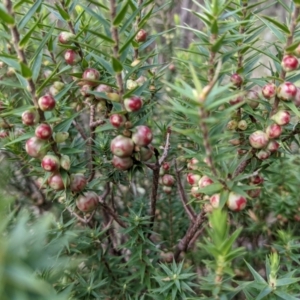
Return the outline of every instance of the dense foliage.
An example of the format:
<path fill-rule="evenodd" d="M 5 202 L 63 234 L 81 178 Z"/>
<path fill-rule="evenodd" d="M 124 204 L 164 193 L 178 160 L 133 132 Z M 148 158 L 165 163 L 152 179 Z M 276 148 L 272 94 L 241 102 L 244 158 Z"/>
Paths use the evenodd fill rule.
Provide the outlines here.
<path fill-rule="evenodd" d="M 266 13 L 265 1 L 231 0 L 193 1 L 198 10 L 189 12 L 203 25 L 201 30 L 182 25 L 177 14 L 172 15 L 173 1 L 160 5 L 153 0 L 25 1 L 4 0 L 0 7 L 0 169 L 1 200 L 0 207 L 0 300 L 63 299 L 299 299 L 299 231 L 300 227 L 299 194 L 299 161 L 300 76 L 298 58 L 300 54 L 300 1 L 275 1 L 268 6 L 280 5 L 288 17 L 284 24 Z M 185 49 L 178 46 L 186 32 L 193 33 L 193 42 Z M 273 37 L 269 40 L 263 40 L 267 31 Z"/>

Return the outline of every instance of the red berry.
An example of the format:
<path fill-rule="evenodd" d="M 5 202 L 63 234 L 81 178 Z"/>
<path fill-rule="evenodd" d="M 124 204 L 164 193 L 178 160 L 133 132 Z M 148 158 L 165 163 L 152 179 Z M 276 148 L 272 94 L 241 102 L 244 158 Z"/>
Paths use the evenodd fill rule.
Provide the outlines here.
<path fill-rule="evenodd" d="M 236 74 L 232 74 L 230 78 L 230 81 L 235 85 L 233 86 L 239 87 L 241 86 L 243 82 L 243 78 L 239 74 L 235 73 Z"/>
<path fill-rule="evenodd" d="M 22 123 L 29 126 L 37 124 L 39 120 L 39 115 L 37 111 L 31 110 L 26 110 L 28 111 L 24 111 L 22 115 Z"/>
<path fill-rule="evenodd" d="M 122 170 L 127 170 L 133 166 L 133 161 L 131 157 L 126 157 L 122 158 L 117 156 L 114 156 L 112 162 L 115 168 Z"/>
<path fill-rule="evenodd" d="M 162 180 L 162 184 L 166 186 L 173 186 L 175 182 L 175 180 L 174 176 L 169 174 L 165 174 L 164 176 L 163 174 Z"/>
<path fill-rule="evenodd" d="M 277 138 L 281 135 L 282 131 L 282 127 L 280 125 L 276 124 L 271 124 L 273 125 L 269 125 L 266 129 L 266 134 L 267 134 L 269 139 L 272 139 Z"/>
<path fill-rule="evenodd" d="M 49 94 L 46 94 L 38 99 L 38 104 L 41 110 L 44 111 L 50 111 L 54 109 L 56 103 L 54 98 Z"/>
<path fill-rule="evenodd" d="M 295 97 L 297 93 L 297 89 L 295 85 L 293 83 L 289 82 L 285 82 L 281 84 L 280 84 L 277 89 L 277 95 L 280 99 L 284 101 L 293 100 Z"/>
<path fill-rule="evenodd" d="M 217 208 L 219 207 L 220 199 L 220 194 L 215 194 L 211 196 L 210 199 L 210 204 L 211 204 L 213 208 Z"/>
<path fill-rule="evenodd" d="M 170 168 L 170 163 L 168 162 L 163 162 L 162 167 L 162 168 L 164 171 L 168 171 Z"/>
<path fill-rule="evenodd" d="M 60 162 L 58 157 L 53 155 L 45 155 L 42 160 L 41 163 L 42 168 L 46 171 L 50 172 L 54 172 L 58 170 L 60 167 Z"/>
<path fill-rule="evenodd" d="M 70 180 L 70 188 L 72 192 L 78 192 L 82 191 L 85 187 L 87 183 L 87 181 L 84 175 L 80 173 L 76 173 L 78 174 L 72 174 Z"/>
<path fill-rule="evenodd" d="M 64 56 L 65 62 L 69 65 L 74 65 L 78 63 L 81 59 L 78 53 L 75 51 L 71 49 L 69 49 L 65 52 Z"/>
<path fill-rule="evenodd" d="M 90 192 L 87 192 L 82 195 L 79 196 L 76 201 L 76 205 L 79 210 L 83 212 L 89 212 L 95 210 L 97 207 L 99 202 L 99 198 L 97 194 L 94 192 Z"/>
<path fill-rule="evenodd" d="M 83 73 L 82 77 L 87 84 L 94 85 L 96 84 L 97 86 L 97 83 L 93 81 L 96 81 L 100 79 L 100 74 L 96 69 L 92 68 L 87 68 Z"/>
<path fill-rule="evenodd" d="M 63 44 L 67 44 L 71 42 L 71 40 L 75 38 L 75 35 L 69 32 L 61 32 L 58 37 L 59 42 Z"/>
<path fill-rule="evenodd" d="M 123 126 L 125 124 L 126 120 L 124 116 L 120 114 L 112 114 L 110 117 L 110 121 L 111 125 L 117 128 L 119 128 Z"/>
<path fill-rule="evenodd" d="M 276 113 L 276 114 L 271 117 L 271 119 L 275 121 L 275 123 L 282 126 L 285 125 L 289 124 L 291 117 L 289 112 L 287 111 L 285 111 L 281 110 Z"/>
<path fill-rule="evenodd" d="M 132 137 L 131 137 L 134 143 L 139 146 L 146 146 L 152 142 L 153 136 L 151 129 L 149 127 L 142 125 L 135 127 L 135 131 L 132 135 Z"/>
<path fill-rule="evenodd" d="M 42 140 L 36 137 L 31 137 L 33 138 L 28 139 L 25 146 L 25 149 L 28 155 L 35 158 L 41 158 L 45 156 L 48 150 L 49 146 L 49 145 L 46 140 Z"/>
<path fill-rule="evenodd" d="M 239 211 L 243 210 L 246 206 L 247 202 L 246 198 L 233 192 L 232 191 L 229 195 L 227 202 L 227 205 L 230 210 L 235 211 Z"/>
<path fill-rule="evenodd" d="M 250 178 L 250 182 L 255 185 L 258 185 L 263 183 L 264 182 L 264 178 L 262 176 L 258 175 L 255 175 Z"/>
<path fill-rule="evenodd" d="M 197 186 L 201 177 L 199 176 L 201 175 L 190 173 L 188 173 L 187 176 L 187 181 L 190 185 L 195 186 Z"/>
<path fill-rule="evenodd" d="M 58 191 L 60 190 L 64 190 L 65 188 L 65 187 L 61 174 L 57 173 L 51 175 L 48 180 L 48 185 L 53 189 Z"/>
<path fill-rule="evenodd" d="M 35 136 L 40 139 L 45 140 L 49 140 L 52 135 L 52 129 L 50 125 L 45 123 L 41 123 L 36 129 L 35 132 Z"/>
<path fill-rule="evenodd" d="M 263 96 L 267 99 L 270 99 L 274 97 L 276 94 L 276 85 L 272 83 L 268 83 L 262 88 L 262 92 Z"/>
<path fill-rule="evenodd" d="M 124 99 L 124 106 L 126 110 L 126 111 L 131 112 L 135 112 L 140 110 L 143 104 L 142 100 L 141 98 L 136 96 L 131 96 L 133 97 Z"/>
<path fill-rule="evenodd" d="M 145 42 L 147 37 L 147 33 L 144 29 L 140 29 L 137 34 L 135 38 L 137 42 Z"/>
<path fill-rule="evenodd" d="M 298 64 L 299 66 L 298 60 L 295 56 L 291 55 L 284 55 L 283 59 L 282 60 L 281 65 L 284 71 L 288 72 L 293 71 L 298 69 Z"/>
<path fill-rule="evenodd" d="M 267 148 L 267 150 L 271 152 L 272 154 L 272 152 L 276 152 L 279 148 L 279 146 L 280 146 L 278 142 L 274 140 L 272 140 L 268 143 Z"/>
<path fill-rule="evenodd" d="M 132 140 L 132 139 L 129 138 L 121 135 L 116 136 L 111 142 L 110 148 L 113 154 L 119 157 L 123 157 L 122 158 L 131 156 L 134 149 L 134 144 Z"/>
<path fill-rule="evenodd" d="M 205 175 L 201 177 L 198 183 L 199 187 L 202 188 L 203 188 L 212 184 L 213 184 L 213 180 L 208 177 L 208 176 Z"/>
<path fill-rule="evenodd" d="M 256 153 L 256 157 L 261 160 L 265 160 L 268 159 L 271 154 L 272 153 L 268 150 L 263 150 L 264 149 L 260 150 L 260 151 Z"/>
<path fill-rule="evenodd" d="M 249 136 L 249 141 L 252 147 L 258 149 L 264 148 L 267 144 L 268 142 L 268 138 L 267 134 L 260 130 L 256 131 Z"/>

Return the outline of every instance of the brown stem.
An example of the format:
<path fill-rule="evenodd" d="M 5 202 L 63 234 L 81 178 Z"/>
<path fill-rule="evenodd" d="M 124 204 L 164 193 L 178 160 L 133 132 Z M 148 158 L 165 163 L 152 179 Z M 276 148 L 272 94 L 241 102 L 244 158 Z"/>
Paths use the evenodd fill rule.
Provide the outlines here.
<path fill-rule="evenodd" d="M 180 172 L 178 169 L 176 159 L 174 164 L 175 166 L 175 173 L 176 177 L 177 187 L 180 197 L 181 201 L 186 212 L 188 216 L 191 221 L 195 221 L 196 217 L 196 214 L 192 207 L 188 204 L 188 200 L 185 193 L 184 189 L 182 185 L 180 174 Z"/>
<path fill-rule="evenodd" d="M 79 133 L 84 140 L 87 140 L 87 137 L 83 129 L 79 123 L 78 123 L 74 120 L 72 123 Z"/>
<path fill-rule="evenodd" d="M 238 69 L 242 69 L 243 65 L 243 55 L 242 50 L 239 50 L 238 53 L 238 66 L 237 64 Z M 247 1 L 245 1 L 243 2 L 242 17 L 242 21 L 244 21 L 246 17 L 247 9 L 247 5 L 248 5 Z M 245 28 L 244 24 L 241 24 L 239 30 L 240 35 L 243 36 L 244 32 L 245 32 Z M 239 44 L 239 46 L 243 44 L 242 40 Z"/>

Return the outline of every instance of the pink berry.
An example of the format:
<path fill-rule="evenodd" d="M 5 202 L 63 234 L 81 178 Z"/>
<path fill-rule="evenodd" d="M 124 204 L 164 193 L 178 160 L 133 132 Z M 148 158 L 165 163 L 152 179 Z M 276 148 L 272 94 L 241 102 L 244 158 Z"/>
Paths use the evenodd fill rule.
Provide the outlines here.
<path fill-rule="evenodd" d="M 65 62 L 69 65 L 74 65 L 78 63 L 81 59 L 78 53 L 75 51 L 71 49 L 69 49 L 65 52 L 64 56 Z"/>
<path fill-rule="evenodd" d="M 285 125 L 289 124 L 291 117 L 289 112 L 287 111 L 279 110 L 281 111 L 279 111 L 270 118 L 274 121 L 275 121 L 275 123 L 282 126 Z"/>
<path fill-rule="evenodd" d="M 68 44 L 72 41 L 71 40 L 75 38 L 75 35 L 69 32 L 61 32 L 58 37 L 59 42 L 62 44 Z"/>
<path fill-rule="evenodd" d="M 54 172 L 58 170 L 60 167 L 60 162 L 58 157 L 53 155 L 45 155 L 42 160 L 41 163 L 42 168 L 46 171 L 50 172 Z"/>
<path fill-rule="evenodd" d="M 86 192 L 82 195 L 79 196 L 76 201 L 76 205 L 79 210 L 83 212 L 90 212 L 96 209 L 98 205 L 99 201 L 99 199 L 98 195 L 94 192 L 93 192 L 89 191 L 91 192 Z"/>
<path fill-rule="evenodd" d="M 170 163 L 168 162 L 163 162 L 162 167 L 162 168 L 164 171 L 168 171 L 170 168 Z"/>
<path fill-rule="evenodd" d="M 131 137 L 134 143 L 139 146 L 146 146 L 152 142 L 153 136 L 151 129 L 149 127 L 142 125 L 135 127 L 135 131 L 132 135 L 132 137 Z"/>
<path fill-rule="evenodd" d="M 267 134 L 260 130 L 259 130 L 257 131 L 256 131 L 249 136 L 249 140 L 250 144 L 253 148 L 259 149 L 263 148 L 267 145 L 268 141 L 268 137 Z"/>
<path fill-rule="evenodd" d="M 133 97 L 124 99 L 124 106 L 126 110 L 126 111 L 131 112 L 135 112 L 140 110 L 143 104 L 142 100 L 141 98 L 136 96 L 131 96 Z"/>
<path fill-rule="evenodd" d="M 281 65 L 284 71 L 288 72 L 293 71 L 298 69 L 298 64 L 299 66 L 298 60 L 295 56 L 291 55 L 284 55 L 283 59 L 282 60 Z"/>
<path fill-rule="evenodd" d="M 112 152 L 114 155 L 122 158 L 131 156 L 134 149 L 134 144 L 132 140 L 132 139 L 129 138 L 121 135 L 116 136 L 111 142 L 110 148 Z"/>
<path fill-rule="evenodd" d="M 112 114 L 109 119 L 112 126 L 116 128 L 120 128 L 120 127 L 124 126 L 124 125 L 126 121 L 125 117 L 123 115 L 119 114 Z"/>
<path fill-rule="evenodd" d="M 262 176 L 258 175 L 255 175 L 250 178 L 250 182 L 255 185 L 258 185 L 263 183 L 264 182 L 264 178 Z"/>
<path fill-rule="evenodd" d="M 96 69 L 92 68 L 87 68 L 83 73 L 82 77 L 84 81 L 88 84 L 93 85 L 97 84 L 98 83 L 94 82 L 100 79 L 100 74 Z"/>
<path fill-rule="evenodd" d="M 239 87 L 241 86 L 243 82 L 243 78 L 241 77 L 242 76 L 236 73 L 235 73 L 231 75 L 230 79 L 231 83 L 233 83 L 234 86 Z"/>
<path fill-rule="evenodd" d="M 269 125 L 266 129 L 266 134 L 267 134 L 269 139 L 272 139 L 277 138 L 281 135 L 282 131 L 282 127 L 279 125 L 275 123 L 276 124 Z"/>
<path fill-rule="evenodd" d="M 42 140 L 36 137 L 31 137 L 33 138 L 28 139 L 25 145 L 25 149 L 28 155 L 35 158 L 41 158 L 45 156 L 48 150 L 49 146 L 49 145 L 46 140 Z"/>
<path fill-rule="evenodd" d="M 133 166 L 133 161 L 131 157 L 126 157 L 122 158 L 117 156 L 114 156 L 112 162 L 113 166 L 118 169 L 123 170 L 127 170 Z"/>
<path fill-rule="evenodd" d="M 268 144 L 266 149 L 272 153 L 277 151 L 278 150 L 280 145 L 279 144 L 276 140 L 271 140 Z"/>
<path fill-rule="evenodd" d="M 190 185 L 195 186 L 197 186 L 200 179 L 201 178 L 200 175 L 191 173 L 188 173 L 187 176 L 187 181 Z"/>
<path fill-rule="evenodd" d="M 22 123 L 25 125 L 29 126 L 37 124 L 39 120 L 39 115 L 37 111 L 31 110 L 26 110 L 28 111 L 24 111 L 22 115 Z"/>
<path fill-rule="evenodd" d="M 208 177 L 208 176 L 205 175 L 201 177 L 198 183 L 199 187 L 202 188 L 203 188 L 212 184 L 213 184 L 213 180 Z"/>
<path fill-rule="evenodd" d="M 281 84 L 280 84 L 277 89 L 277 95 L 281 100 L 286 101 L 293 100 L 295 97 L 297 93 L 297 89 L 295 85 L 293 83 L 289 82 L 285 82 Z"/>
<path fill-rule="evenodd" d="M 268 150 L 263 150 L 264 149 L 260 150 L 260 151 L 256 153 L 256 157 L 261 160 L 265 160 L 269 158 L 271 154 L 272 153 Z"/>
<path fill-rule="evenodd" d="M 77 193 L 83 190 L 85 187 L 87 183 L 87 181 L 84 175 L 80 173 L 76 173 L 78 174 L 72 174 L 70 180 L 70 188 L 72 192 L 76 192 Z"/>
<path fill-rule="evenodd" d="M 46 94 L 38 99 L 38 103 L 39 107 L 42 111 L 49 111 L 53 110 L 56 104 L 56 102 L 54 98 L 49 94 Z"/>
<path fill-rule="evenodd" d="M 268 83 L 262 88 L 262 92 L 263 96 L 267 99 L 270 99 L 274 97 L 276 94 L 276 85 L 272 83 Z"/>
<path fill-rule="evenodd" d="M 96 92 L 103 93 L 107 94 L 105 93 L 110 93 L 112 92 L 112 88 L 109 86 L 105 84 L 101 84 L 97 86 L 94 90 Z M 95 98 L 98 100 L 102 100 L 103 98 L 103 97 L 95 95 Z"/>
<path fill-rule="evenodd" d="M 169 174 L 165 174 L 164 176 L 163 174 L 162 180 L 162 184 L 168 186 L 173 186 L 175 182 L 175 180 L 174 176 Z"/>
<path fill-rule="evenodd" d="M 48 185 L 53 189 L 58 191 L 60 190 L 64 190 L 65 188 L 65 186 L 62 177 L 60 173 L 55 173 L 51 175 L 48 180 Z"/>
<path fill-rule="evenodd" d="M 145 42 L 147 37 L 147 33 L 144 29 L 140 29 L 137 34 L 135 38 L 137 42 Z"/>
<path fill-rule="evenodd" d="M 247 202 L 246 198 L 233 192 L 230 192 L 227 202 L 227 205 L 230 210 L 235 211 L 239 211 L 243 210 L 246 206 Z"/>
<path fill-rule="evenodd" d="M 52 134 L 52 129 L 50 125 L 45 123 L 41 123 L 36 129 L 35 132 L 35 136 L 40 139 L 45 140 L 47 140 L 51 138 Z"/>
<path fill-rule="evenodd" d="M 220 194 L 215 194 L 211 196 L 210 199 L 210 204 L 211 204 L 213 208 L 218 208 L 220 203 Z"/>

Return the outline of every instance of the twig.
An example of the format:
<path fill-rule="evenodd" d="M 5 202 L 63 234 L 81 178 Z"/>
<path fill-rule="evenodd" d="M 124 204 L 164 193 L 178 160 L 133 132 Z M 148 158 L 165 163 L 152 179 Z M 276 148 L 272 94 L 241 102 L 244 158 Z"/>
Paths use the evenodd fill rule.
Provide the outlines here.
<path fill-rule="evenodd" d="M 87 137 L 83 129 L 79 123 L 78 123 L 74 120 L 72 123 L 79 133 L 84 140 L 87 140 Z"/>
<path fill-rule="evenodd" d="M 175 169 L 175 171 L 177 186 L 181 201 L 186 212 L 188 216 L 191 221 L 195 221 L 196 217 L 196 214 L 192 207 L 188 204 L 188 201 L 183 187 L 182 184 L 180 176 L 180 172 L 178 169 L 176 159 L 174 161 Z"/>
<path fill-rule="evenodd" d="M 188 229 L 185 235 L 178 244 L 174 256 L 175 261 L 178 261 L 180 256 L 181 252 L 186 252 L 187 249 L 190 243 L 195 236 L 200 226 L 202 225 L 206 218 L 205 217 L 205 212 L 203 211 L 197 215 L 195 222 L 192 223 Z"/>
<path fill-rule="evenodd" d="M 70 214 L 75 217 L 81 222 L 86 225 L 90 225 L 88 226 L 92 227 L 90 223 L 93 218 L 95 214 L 96 210 L 93 211 L 88 219 L 80 217 L 78 214 L 73 211 L 68 207 L 67 206 L 67 210 L 71 213 Z"/>

